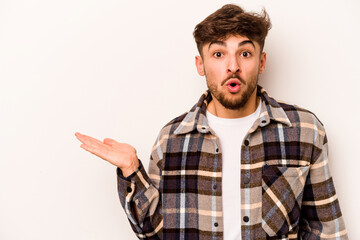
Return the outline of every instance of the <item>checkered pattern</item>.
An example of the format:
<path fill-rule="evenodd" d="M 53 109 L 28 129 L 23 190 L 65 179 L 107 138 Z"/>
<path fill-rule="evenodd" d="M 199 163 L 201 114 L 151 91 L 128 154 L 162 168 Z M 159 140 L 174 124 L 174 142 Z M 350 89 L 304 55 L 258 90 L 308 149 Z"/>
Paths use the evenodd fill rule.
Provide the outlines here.
<path fill-rule="evenodd" d="M 264 229 L 269 236 L 285 235 L 296 227 L 300 218 L 301 205 L 303 194 L 303 190 L 308 172 L 309 172 L 309 166 L 303 167 L 284 167 L 280 166 L 264 165 L 262 172 L 262 180 L 263 178 L 262 187 L 263 192 L 262 199 L 262 225 Z"/>
<path fill-rule="evenodd" d="M 279 102 L 268 96 L 264 89 L 258 85 L 257 94 L 263 103 L 260 115 L 241 144 L 241 172 L 239 176 L 241 183 L 241 216 L 242 240 L 281 239 L 313 239 L 344 240 L 348 239 L 328 165 L 327 140 L 324 127 L 314 114 L 300 107 Z M 223 239 L 222 184 L 222 156 L 219 139 L 207 123 L 206 114 L 206 106 L 211 100 L 211 94 L 205 92 L 197 103 L 191 110 L 168 123 L 161 131 L 153 147 L 148 174 L 141 163 L 137 171 L 127 178 L 122 177 L 121 169 L 117 169 L 119 198 L 134 231 L 139 239 L 185 239 L 218 240 Z"/>

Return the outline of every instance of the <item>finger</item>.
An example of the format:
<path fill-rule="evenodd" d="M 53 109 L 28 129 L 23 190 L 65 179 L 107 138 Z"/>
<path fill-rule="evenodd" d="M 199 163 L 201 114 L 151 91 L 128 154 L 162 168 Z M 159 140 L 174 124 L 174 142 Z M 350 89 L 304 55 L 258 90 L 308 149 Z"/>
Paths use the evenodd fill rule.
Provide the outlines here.
<path fill-rule="evenodd" d="M 104 144 L 99 140 L 86 135 L 80 134 L 75 134 L 79 140 L 83 143 L 81 146 L 84 149 L 102 158 L 107 158 L 108 156 L 109 146 L 108 146 Z"/>
<path fill-rule="evenodd" d="M 109 138 L 105 138 L 103 142 L 105 144 L 115 149 L 122 151 L 126 148 L 128 144 L 126 144 L 118 142 L 115 140 Z"/>
<path fill-rule="evenodd" d="M 80 140 L 91 140 L 95 142 L 102 143 L 100 140 L 96 139 L 86 135 L 78 133 L 75 133 L 75 136 Z"/>
<path fill-rule="evenodd" d="M 78 133 L 75 133 L 75 135 L 79 141 L 81 141 L 83 143 L 95 142 L 101 144 L 103 144 L 100 140 L 93 138 L 89 136 Z"/>
<path fill-rule="evenodd" d="M 119 144 L 116 140 L 108 138 L 105 138 L 103 141 L 103 143 L 110 146 L 114 146 Z"/>
<path fill-rule="evenodd" d="M 80 147 L 89 152 L 103 159 L 108 161 L 109 157 L 109 150 L 104 146 L 99 147 L 95 145 L 97 144 L 92 145 L 82 144 Z"/>

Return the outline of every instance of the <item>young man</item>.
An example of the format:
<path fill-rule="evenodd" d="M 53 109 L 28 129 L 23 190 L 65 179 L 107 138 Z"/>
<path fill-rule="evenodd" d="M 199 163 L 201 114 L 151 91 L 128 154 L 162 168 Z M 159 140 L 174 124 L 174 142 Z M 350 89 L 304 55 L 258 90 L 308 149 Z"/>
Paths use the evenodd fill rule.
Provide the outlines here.
<path fill-rule="evenodd" d="M 239 6 L 229 4 L 222 7 L 196 26 L 194 35 L 200 55 L 195 57 L 198 74 L 205 76 L 209 90 L 202 95 L 199 101 L 189 112 L 170 121 L 161 131 L 152 150 L 148 174 L 136 154 L 136 150 L 129 145 L 106 139 L 102 142 L 87 136 L 75 133 L 82 143 L 81 147 L 117 166 L 119 198 L 134 231 L 140 239 L 241 239 L 245 240 L 262 239 L 348 239 L 331 176 L 328 167 L 326 134 L 323 126 L 313 113 L 299 107 L 279 102 L 272 98 L 258 84 L 258 76 L 265 70 L 266 54 L 263 50 L 265 38 L 271 25 L 265 10 L 262 15 L 244 12 Z"/>

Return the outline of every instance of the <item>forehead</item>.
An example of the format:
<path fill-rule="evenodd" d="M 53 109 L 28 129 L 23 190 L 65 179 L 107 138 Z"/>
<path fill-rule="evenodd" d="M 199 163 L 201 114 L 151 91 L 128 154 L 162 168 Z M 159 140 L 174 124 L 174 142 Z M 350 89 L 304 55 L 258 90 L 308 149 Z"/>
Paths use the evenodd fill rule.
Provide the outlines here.
<path fill-rule="evenodd" d="M 232 47 L 236 47 L 236 48 L 249 45 L 249 46 L 253 46 L 256 50 L 257 49 L 259 48 L 259 44 L 255 41 L 252 40 L 245 36 L 239 35 L 229 35 L 229 36 L 208 42 L 207 43 L 203 45 L 203 50 L 208 50 L 213 46 Z"/>

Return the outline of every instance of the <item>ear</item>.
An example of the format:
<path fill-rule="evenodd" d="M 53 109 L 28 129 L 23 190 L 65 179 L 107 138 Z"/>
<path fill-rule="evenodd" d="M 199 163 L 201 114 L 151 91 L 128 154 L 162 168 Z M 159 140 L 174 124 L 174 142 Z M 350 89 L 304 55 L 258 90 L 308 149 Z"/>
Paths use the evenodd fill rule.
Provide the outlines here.
<path fill-rule="evenodd" d="M 195 62 L 198 74 L 201 76 L 204 76 L 205 74 L 203 62 L 203 60 L 201 56 L 195 56 Z"/>
<path fill-rule="evenodd" d="M 266 63 L 266 52 L 265 52 L 261 53 L 259 68 L 259 74 L 262 74 L 264 72 Z"/>

